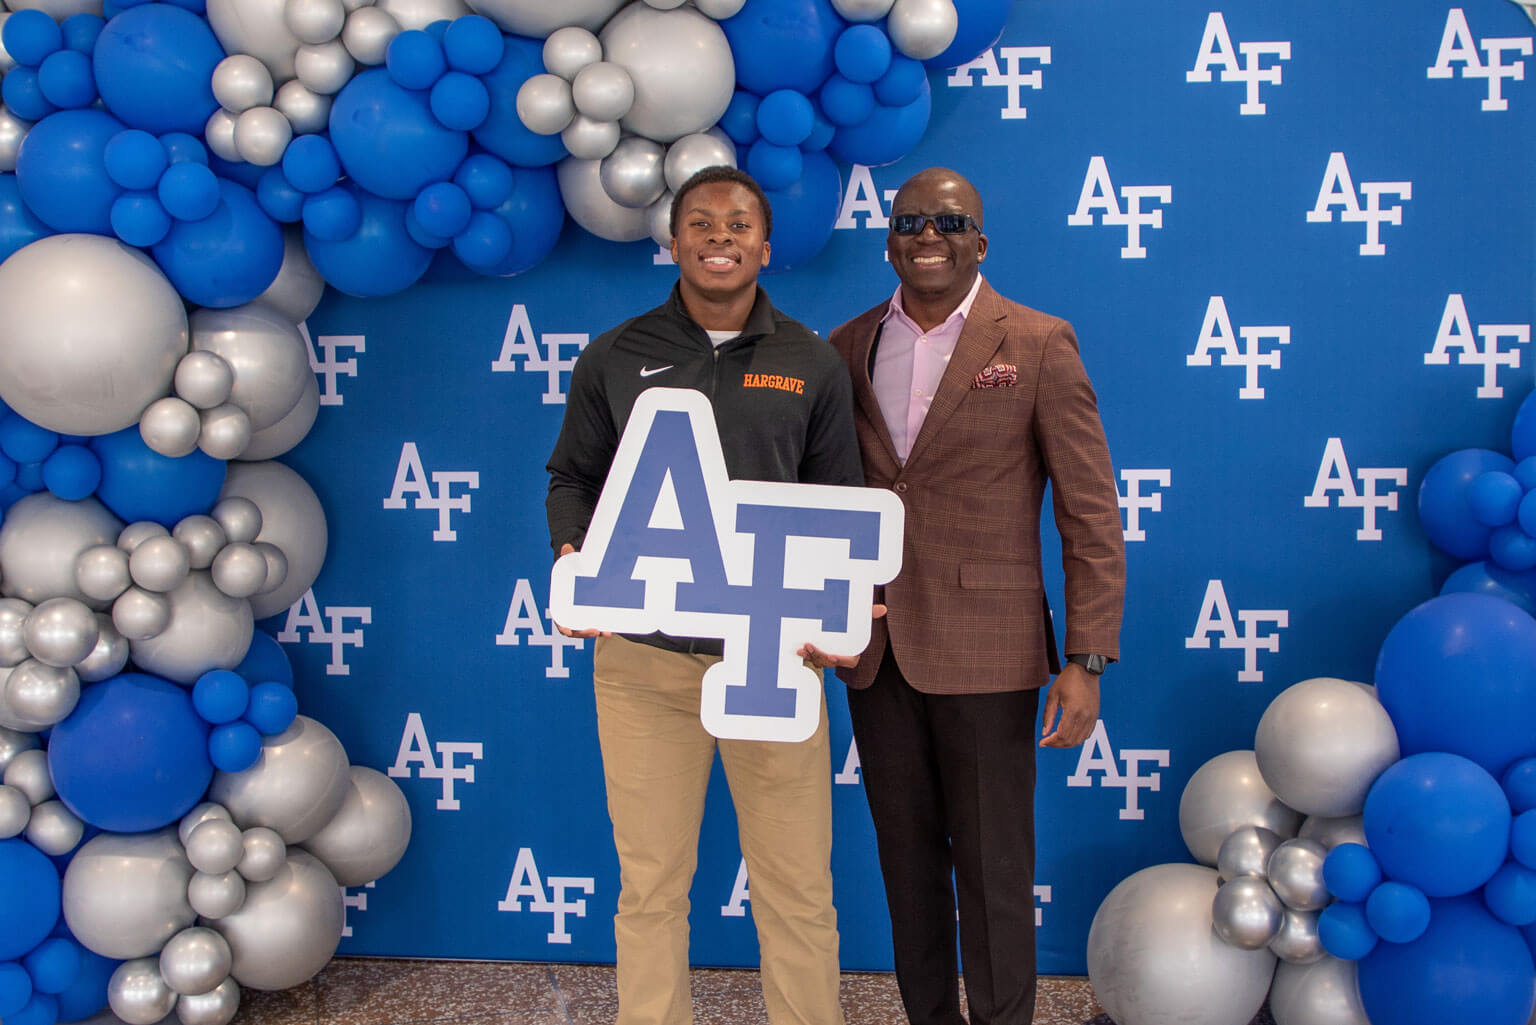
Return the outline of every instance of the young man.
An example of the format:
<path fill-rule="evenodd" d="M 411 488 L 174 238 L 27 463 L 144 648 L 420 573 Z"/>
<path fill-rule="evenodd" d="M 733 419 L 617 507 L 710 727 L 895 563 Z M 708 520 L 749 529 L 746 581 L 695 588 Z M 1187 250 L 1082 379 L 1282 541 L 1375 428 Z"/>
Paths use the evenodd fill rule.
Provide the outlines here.
<path fill-rule="evenodd" d="M 1039 689 L 1059 670 L 1046 701 L 1044 746 L 1075 747 L 1089 736 L 1099 713 L 1098 675 L 1117 655 L 1125 571 L 1118 497 L 1096 403 L 1069 324 L 998 296 L 978 273 L 987 252 L 981 199 L 972 184 L 953 171 L 933 167 L 908 180 L 895 197 L 886 248 L 900 284 L 893 296 L 833 332 L 830 340 L 847 362 L 855 392 L 857 429 L 868 484 L 894 490 L 906 507 L 902 572 L 883 589 L 887 617 L 875 622 L 871 643 L 857 666 L 838 670 L 844 679 L 890 907 L 898 985 L 912 1025 L 962 1025 L 955 961 L 956 906 L 967 999 L 973 1025 L 1030 1025 L 1035 995 L 1033 868 L 1034 727 Z M 1067 666 L 1060 668 L 1041 576 L 1040 514 L 1046 481 L 1050 481 L 1065 570 Z"/>
<path fill-rule="evenodd" d="M 718 745 L 735 806 L 760 944 L 764 998 L 773 1025 L 840 1025 L 838 944 L 831 878 L 830 760 L 825 709 L 815 735 L 799 744 L 714 739 L 700 724 L 701 678 L 721 654 L 719 641 L 652 635 L 642 637 L 598 636 L 593 657 L 597 714 L 609 809 L 622 874 L 615 928 L 621 1025 L 687 1025 L 693 1020 L 688 975 L 688 900 L 708 779 Z M 574 367 L 564 424 L 547 468 L 551 476 L 547 506 L 553 548 L 561 555 L 580 547 L 620 437 L 638 395 L 648 387 L 692 388 L 710 397 L 731 479 L 850 485 L 862 484 L 848 376 L 838 356 L 824 340 L 774 308 L 756 278 L 770 257 L 771 209 L 756 181 L 737 169 L 718 167 L 701 170 L 677 191 L 671 210 L 673 256 L 680 278 L 667 302 L 606 332 L 586 348 Z"/>

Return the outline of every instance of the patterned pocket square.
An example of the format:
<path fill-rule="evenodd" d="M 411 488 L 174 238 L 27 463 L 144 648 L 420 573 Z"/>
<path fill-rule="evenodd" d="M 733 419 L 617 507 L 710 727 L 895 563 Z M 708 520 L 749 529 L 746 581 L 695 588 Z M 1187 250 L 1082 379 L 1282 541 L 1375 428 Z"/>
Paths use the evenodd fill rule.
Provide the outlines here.
<path fill-rule="evenodd" d="M 1012 364 L 999 363 L 989 366 L 978 373 L 971 384 L 973 389 L 985 388 L 1008 387 L 1016 385 L 1018 376 L 1017 367 Z"/>

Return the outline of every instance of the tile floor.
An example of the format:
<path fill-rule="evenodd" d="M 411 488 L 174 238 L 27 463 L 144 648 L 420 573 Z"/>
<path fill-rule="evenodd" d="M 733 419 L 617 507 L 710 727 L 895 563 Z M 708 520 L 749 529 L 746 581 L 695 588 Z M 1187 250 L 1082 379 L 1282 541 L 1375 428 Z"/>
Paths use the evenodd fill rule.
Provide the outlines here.
<path fill-rule="evenodd" d="M 337 958 L 306 985 L 273 994 L 246 989 L 235 1025 L 399 1025 L 413 1022 L 473 1025 L 612 1025 L 617 1009 L 612 966 L 345 958 Z M 756 972 L 745 970 L 695 969 L 692 977 L 696 1025 L 767 1025 Z M 905 1019 L 892 975 L 876 973 L 846 973 L 842 982 L 842 1001 L 848 1025 L 904 1025 Z M 1041 977 L 1035 1025 L 1081 1025 L 1102 1013 L 1085 977 Z"/>

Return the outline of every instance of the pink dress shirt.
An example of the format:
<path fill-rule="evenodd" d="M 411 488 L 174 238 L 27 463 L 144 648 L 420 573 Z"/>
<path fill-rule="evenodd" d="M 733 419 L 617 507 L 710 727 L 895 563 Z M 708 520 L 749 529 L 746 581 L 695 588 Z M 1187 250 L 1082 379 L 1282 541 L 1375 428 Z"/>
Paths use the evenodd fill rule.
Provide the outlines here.
<path fill-rule="evenodd" d="M 904 463 L 918 434 L 980 288 L 982 278 L 979 273 L 967 296 L 943 323 L 926 333 L 905 313 L 899 285 L 883 319 L 872 372 L 872 386 L 900 460 Z"/>

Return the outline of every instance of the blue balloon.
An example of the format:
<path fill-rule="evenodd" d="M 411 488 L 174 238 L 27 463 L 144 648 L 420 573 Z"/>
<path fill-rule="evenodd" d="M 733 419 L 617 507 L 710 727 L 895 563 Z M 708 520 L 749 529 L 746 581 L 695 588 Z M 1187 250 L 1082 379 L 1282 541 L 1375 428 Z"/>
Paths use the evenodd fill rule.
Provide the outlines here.
<path fill-rule="evenodd" d="M 13 412 L 0 421 L 0 452 L 18 463 L 39 463 L 58 447 L 59 435 L 27 420 L 19 414 Z"/>
<path fill-rule="evenodd" d="M 1418 503 L 1421 522 L 1430 541 L 1445 552 L 1464 560 L 1476 560 L 1488 557 L 1491 528 L 1478 521 L 1469 503 L 1469 488 L 1478 477 L 1489 471 L 1511 472 L 1515 461 L 1499 453 L 1483 449 L 1464 449 L 1453 452 L 1437 461 L 1425 475 L 1420 487 Z"/>
<path fill-rule="evenodd" d="M 1324 863 L 1323 878 L 1328 891 L 1341 901 L 1357 903 L 1364 902 L 1381 882 L 1382 876 L 1379 864 L 1368 848 L 1358 843 L 1349 842 L 1336 845 L 1328 854 Z"/>
<path fill-rule="evenodd" d="M 527 79 L 545 71 L 542 61 L 542 41 L 515 36 L 505 36 L 505 52 L 494 70 L 481 77 L 491 96 L 489 115 L 473 132 L 474 140 L 491 153 L 513 165 L 524 167 L 539 167 L 554 164 L 568 154 L 559 135 L 540 135 L 532 132 L 521 121 L 516 112 L 516 94 Z"/>
<path fill-rule="evenodd" d="M 1536 812 L 1529 809 L 1518 812 L 1514 819 L 1511 829 L 1510 851 L 1517 861 L 1529 868 L 1536 869 Z"/>
<path fill-rule="evenodd" d="M 1499 471 L 1490 471 L 1475 478 L 1469 486 L 1467 497 L 1468 503 L 1478 521 L 1490 527 L 1498 527 L 1515 521 L 1525 491 L 1512 474 Z"/>
<path fill-rule="evenodd" d="M 925 63 L 930 68 L 950 68 L 968 63 L 990 48 L 1000 39 L 1013 6 L 1013 0 L 954 0 L 959 18 L 955 38 L 945 50 Z"/>
<path fill-rule="evenodd" d="M 490 19 L 477 15 L 466 15 L 455 19 L 447 26 L 442 43 L 448 63 L 454 69 L 472 75 L 483 75 L 494 69 L 504 56 L 505 46 L 500 29 Z"/>
<path fill-rule="evenodd" d="M 917 100 L 928 85 L 927 75 L 922 63 L 897 53 L 892 59 L 890 68 L 874 85 L 875 98 L 880 104 L 890 107 L 903 107 Z"/>
<path fill-rule="evenodd" d="M 187 10 L 169 4 L 153 3 L 131 8 L 109 21 L 96 41 L 93 58 L 96 82 L 106 106 L 127 124 L 157 133 L 177 131 L 201 134 L 209 117 L 219 108 L 211 89 L 212 72 L 225 55 L 208 22 Z"/>
<path fill-rule="evenodd" d="M 1527 492 L 1516 500 L 1516 517 L 1522 530 L 1529 534 L 1536 532 L 1536 499 L 1530 498 L 1535 492 Z M 1508 495 L 1509 485 L 1519 489 L 1519 483 L 1511 474 L 1508 478 L 1508 485 L 1503 485 L 1502 490 Z M 1475 511 L 1478 495 L 1477 486 L 1478 482 L 1474 482 L 1474 489 L 1472 497 Z M 1491 476 L 1485 473 L 1484 478 Z"/>
<path fill-rule="evenodd" d="M 102 480 L 97 491 L 98 499 L 124 521 L 153 520 L 169 528 L 188 515 L 208 512 L 217 500 L 225 480 L 226 464 L 197 450 L 184 457 L 172 458 L 157 454 L 145 444 L 136 425 L 96 438 L 89 443 L 101 462 Z"/>
<path fill-rule="evenodd" d="M 272 636 L 258 629 L 254 631 L 251 644 L 244 658 L 233 670 L 249 681 L 258 682 L 277 682 L 291 689 L 294 681 L 294 673 L 286 651 Z"/>
<path fill-rule="evenodd" d="M 64 19 L 60 26 L 64 45 L 80 53 L 90 55 L 106 23 L 101 16 L 88 12 L 80 12 Z"/>
<path fill-rule="evenodd" d="M 126 672 L 85 689 L 73 713 L 54 727 L 48 750 L 49 768 L 61 800 L 80 818 L 103 829 L 118 832 L 141 832 L 173 823 L 199 802 L 212 779 L 213 767 L 207 752 L 209 725 L 197 714 L 188 690 L 152 675 Z M 124 745 L 124 737 L 134 737 L 133 745 Z"/>
<path fill-rule="evenodd" d="M 448 71 L 430 89 L 429 104 L 435 118 L 445 127 L 456 130 L 469 131 L 484 122 L 490 111 L 490 95 L 479 79 L 459 71 Z"/>
<path fill-rule="evenodd" d="M 412 199 L 428 183 L 449 179 L 468 152 L 468 134 L 444 127 L 433 116 L 427 94 L 401 87 L 382 69 L 369 69 L 350 81 L 337 96 L 330 113 L 330 135 L 343 168 L 359 187 L 385 199 Z"/>
<path fill-rule="evenodd" d="M 57 111 L 57 107 L 43 93 L 39 74 L 34 68 L 19 66 L 6 73 L 0 87 L 0 97 L 15 116 L 30 121 L 38 121 Z"/>
<path fill-rule="evenodd" d="M 208 738 L 209 757 L 214 767 L 221 771 L 230 773 L 241 772 L 255 764 L 261 752 L 261 736 L 253 726 L 242 720 L 213 727 Z"/>
<path fill-rule="evenodd" d="M 245 715 L 246 721 L 263 735 L 274 735 L 282 732 L 290 726 L 297 714 L 297 699 L 291 687 L 275 681 L 266 681 L 251 687 L 249 705 Z"/>
<path fill-rule="evenodd" d="M 109 141 L 104 150 L 104 164 L 109 176 L 122 188 L 141 191 L 155 188 L 170 162 L 164 146 L 153 134 L 137 129 L 129 129 L 118 134 Z"/>
<path fill-rule="evenodd" d="M 218 725 L 232 722 L 241 718 L 245 713 L 249 703 L 250 689 L 245 680 L 232 670 L 209 670 L 197 679 L 192 689 L 193 704 L 199 715 L 207 722 Z"/>
<path fill-rule="evenodd" d="M 65 44 L 60 26 L 51 16 L 41 10 L 24 9 L 13 12 L 21 17 L 7 18 L 0 36 L 6 51 L 18 65 L 36 67 Z"/>
<path fill-rule="evenodd" d="M 821 108 L 828 120 L 835 126 L 848 126 L 855 125 L 865 120 L 873 114 L 876 103 L 874 91 L 869 85 L 853 82 L 835 73 L 823 86 L 818 97 Z"/>
<path fill-rule="evenodd" d="M 779 89 L 793 89 L 811 94 L 834 69 L 834 47 L 846 24 L 828 0 L 748 0 L 737 14 L 720 22 L 734 56 L 737 86 L 763 96 Z"/>
<path fill-rule="evenodd" d="M 84 947 L 80 947 L 80 969 L 73 983 L 65 990 L 57 995 L 60 1021 L 77 1022 L 93 1015 L 107 1006 L 107 987 L 111 976 L 120 962 L 97 954 Z"/>
<path fill-rule="evenodd" d="M 195 222 L 176 221 L 166 238 L 151 250 L 157 264 L 183 297 L 198 305 L 225 308 L 241 305 L 256 298 L 274 281 L 283 262 L 283 240 L 281 227 L 260 208 L 252 191 L 241 185 L 219 178 L 220 204 L 210 216 Z"/>
<path fill-rule="evenodd" d="M 207 165 L 209 161 L 209 154 L 198 135 L 181 132 L 173 132 L 160 135 L 160 141 L 171 163 L 193 162 Z"/>
<path fill-rule="evenodd" d="M 14 961 L 0 962 L 0 1018 L 7 1018 L 21 1010 L 31 998 L 33 990 L 30 976 L 20 964 Z"/>
<path fill-rule="evenodd" d="M 318 193 L 333 186 L 341 176 L 341 167 L 334 148 L 324 134 L 301 135 L 292 141 L 284 153 L 281 163 L 281 173 L 293 188 L 304 193 Z M 270 171 L 264 175 L 263 180 L 270 175 Z"/>
<path fill-rule="evenodd" d="M 0 839 L 0 960 L 16 960 L 42 942 L 52 931 L 61 911 L 61 884 L 59 875 L 47 857 L 35 847 L 21 839 Z"/>
<path fill-rule="evenodd" d="M 1509 846 L 1512 818 L 1509 803 L 1497 781 L 1481 766 L 1456 754 L 1431 752 L 1411 755 L 1387 768 L 1371 787 L 1364 806 L 1363 823 L 1370 846 L 1387 878 L 1414 885 L 1430 897 L 1449 897 L 1468 893 L 1486 883 L 1504 862 Z"/>
<path fill-rule="evenodd" d="M 836 126 L 829 121 L 822 113 L 818 112 L 815 116 L 812 132 L 799 146 L 803 152 L 818 152 L 826 149 L 831 142 L 836 132 Z"/>
<path fill-rule="evenodd" d="M 774 226 L 768 271 L 788 270 L 804 265 L 822 250 L 830 239 L 838 215 L 841 196 L 841 177 L 833 160 L 823 152 L 803 153 L 803 173 L 786 189 L 766 190 L 774 215 Z"/>
<path fill-rule="evenodd" d="M 892 107 L 877 103 L 872 115 L 856 125 L 840 127 L 829 148 L 837 156 L 852 163 L 877 166 L 893 162 L 906 155 L 921 138 L 927 126 L 931 107 L 931 93 L 925 78 L 919 97 L 904 107 Z"/>
<path fill-rule="evenodd" d="M 1489 535 L 1488 551 L 1489 559 L 1505 570 L 1516 573 L 1536 568 L 1536 540 L 1517 525 L 1512 524 L 1494 528 Z"/>
<path fill-rule="evenodd" d="M 893 51 L 889 37 L 877 26 L 870 24 L 857 24 L 845 29 L 837 39 L 834 50 L 834 60 L 838 71 L 847 79 L 856 83 L 873 83 L 883 76 L 890 67 Z"/>
<path fill-rule="evenodd" d="M 52 937 L 42 942 L 23 958 L 23 964 L 32 980 L 34 990 L 41 993 L 56 995 L 68 989 L 75 981 L 81 969 L 80 947 L 69 939 L 61 937 Z"/>
<path fill-rule="evenodd" d="M 431 250 L 439 250 L 451 246 L 452 240 L 451 236 L 438 235 L 429 231 L 422 225 L 415 212 L 414 204 L 406 208 L 405 219 L 407 231 L 411 239 L 421 246 Z"/>
<path fill-rule="evenodd" d="M 108 143 L 124 126 L 110 115 L 94 109 L 59 111 L 34 124 L 19 147 L 16 170 L 22 198 L 37 218 L 58 232 L 111 234 L 110 209 L 120 191 L 107 174 L 103 153 Z M 6 74 L 6 82 L 15 74 L 15 70 Z"/>
<path fill-rule="evenodd" d="M 465 193 L 474 209 L 490 210 L 499 206 L 512 196 L 516 183 L 514 172 L 504 161 L 488 153 L 476 153 L 468 157 L 460 166 L 454 177 L 454 183 Z M 436 186 L 429 186 L 427 191 Z"/>
<path fill-rule="evenodd" d="M 802 173 L 804 155 L 797 145 L 777 145 L 763 138 L 752 144 L 747 154 L 746 168 L 763 188 L 765 192 L 786 189 L 796 181 Z"/>
<path fill-rule="evenodd" d="M 1511 572 L 1490 561 L 1479 561 L 1466 564 L 1455 571 L 1447 578 L 1440 591 L 1442 595 L 1461 592 L 1483 594 L 1511 602 L 1532 616 L 1536 616 L 1536 571 Z"/>
<path fill-rule="evenodd" d="M 124 192 L 113 203 L 110 216 L 113 234 L 128 245 L 144 248 L 155 246 L 168 235 L 172 226 L 172 219 L 154 192 Z"/>
<path fill-rule="evenodd" d="M 507 199 L 491 211 L 505 222 L 511 230 L 511 246 L 506 255 L 492 267 L 475 267 L 480 273 L 495 276 L 511 276 L 528 270 L 546 258 L 558 242 L 565 220 L 565 210 L 560 197 L 555 170 L 549 167 L 526 168 L 513 167 L 513 190 Z"/>
<path fill-rule="evenodd" d="M 1339 901 L 1329 906 L 1322 911 L 1318 919 L 1318 933 L 1321 944 L 1332 956 L 1345 960 L 1359 960 L 1371 952 L 1378 944 L 1378 937 L 1368 923 L 1364 904 Z"/>
<path fill-rule="evenodd" d="M 413 205 L 413 212 L 417 220 L 426 231 L 437 236 L 450 238 L 464 230 L 469 223 L 473 211 L 469 195 L 455 183 L 441 182 L 426 187 L 417 197 Z"/>
<path fill-rule="evenodd" d="M 354 193 L 340 186 L 333 186 L 304 199 L 302 217 L 304 229 L 318 239 L 331 242 L 340 242 L 352 237 L 360 227 L 362 219 L 362 209 Z"/>
<path fill-rule="evenodd" d="M 1511 450 L 1515 461 L 1521 462 L 1536 455 L 1536 400 L 1536 391 L 1522 401 L 1514 419 L 1511 432 Z"/>
<path fill-rule="evenodd" d="M 1396 1025 L 1489 1025 L 1494 1022 L 1523 1025 L 1531 1014 L 1536 981 L 1531 952 L 1518 930 L 1497 920 L 1475 899 L 1435 901 L 1427 932 L 1409 944 L 1381 944 L 1358 965 L 1358 984 L 1363 1007 L 1371 1021 Z"/>
<path fill-rule="evenodd" d="M 1394 943 L 1407 943 L 1421 936 L 1429 924 L 1431 913 L 1429 901 L 1420 889 L 1404 883 L 1389 880 L 1376 887 L 1366 902 L 1366 914 L 1368 923 L 1381 939 Z"/>
<path fill-rule="evenodd" d="M 23 201 L 17 176 L 12 173 L 0 174 L 0 262 L 30 243 L 53 233 L 49 227 L 36 217 Z"/>
<path fill-rule="evenodd" d="M 32 998 L 22 1010 L 7 1018 L 5 1025 L 54 1025 L 58 1020 L 58 999 L 48 994 L 34 993 Z"/>
<path fill-rule="evenodd" d="M 97 97 L 90 59 L 87 55 L 71 49 L 65 49 L 49 55 L 38 69 L 38 83 L 43 96 L 53 105 L 60 108 L 75 108 L 89 106 Z"/>
<path fill-rule="evenodd" d="M 294 187 L 287 179 L 280 165 L 266 169 L 258 184 L 256 195 L 261 208 L 270 216 L 281 223 L 295 223 L 301 219 L 305 195 Z"/>
<path fill-rule="evenodd" d="M 70 501 L 78 501 L 94 493 L 100 482 L 102 474 L 100 461 L 87 446 L 70 444 L 60 446 L 43 462 L 42 473 L 44 486 L 57 497 Z"/>
<path fill-rule="evenodd" d="M 391 78 L 401 87 L 412 90 L 427 90 L 447 71 L 447 61 L 442 45 L 432 36 L 422 30 L 405 30 L 396 35 L 387 46 L 385 65 Z"/>
<path fill-rule="evenodd" d="M 475 211 L 464 230 L 454 236 L 452 245 L 455 255 L 470 269 L 493 268 L 508 255 L 512 245 L 512 231 L 507 222 L 493 213 L 485 211 Z"/>
<path fill-rule="evenodd" d="M 42 470 L 42 462 L 18 463 L 15 483 L 29 493 L 35 493 L 43 489 Z"/>
<path fill-rule="evenodd" d="M 759 132 L 767 142 L 783 147 L 799 146 L 810 134 L 814 127 L 815 111 L 807 96 L 794 90 L 782 89 L 765 96 L 758 108 L 757 117 Z"/>
<path fill-rule="evenodd" d="M 1511 762 L 1536 752 L 1536 620 L 1511 603 L 1483 594 L 1455 593 L 1433 598 L 1410 611 L 1390 630 L 1379 653 L 1375 675 L 1379 697 L 1394 723 L 1403 755 L 1440 751 L 1461 754 L 1499 776 Z M 1447 716 L 1449 706 L 1477 709 L 1477 715 Z"/>
<path fill-rule="evenodd" d="M 1512 764 L 1506 771 L 1500 781 L 1513 811 L 1517 817 L 1525 812 L 1536 808 L 1536 758 L 1524 758 Z M 1531 826 L 1536 828 L 1536 821 L 1532 821 Z"/>
<path fill-rule="evenodd" d="M 161 203 L 171 216 L 182 221 L 199 221 L 215 213 L 221 197 L 219 179 L 209 166 L 191 160 L 170 165 L 157 181 L 156 192 Z"/>
<path fill-rule="evenodd" d="M 1536 922 L 1536 872 L 1512 860 L 1502 866 L 1484 888 L 1484 900 L 1489 910 L 1502 921 L 1515 926 L 1525 926 Z"/>
<path fill-rule="evenodd" d="M 306 248 L 315 267 L 327 282 L 346 294 L 362 297 L 390 295 L 402 291 L 419 280 L 431 261 L 432 251 L 420 245 L 410 237 L 404 220 L 409 204 L 379 197 L 346 181 L 341 187 L 351 190 L 359 201 L 362 212 L 362 222 L 356 234 L 340 242 L 323 240 L 306 231 L 304 237 Z"/>
<path fill-rule="evenodd" d="M 718 123 L 737 146 L 747 146 L 756 141 L 759 136 L 756 119 L 760 98 L 749 92 L 738 89 L 734 93 Z"/>
<path fill-rule="evenodd" d="M 8 487 L 14 482 L 18 468 L 17 463 L 0 453 L 0 488 Z"/>

